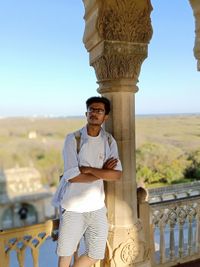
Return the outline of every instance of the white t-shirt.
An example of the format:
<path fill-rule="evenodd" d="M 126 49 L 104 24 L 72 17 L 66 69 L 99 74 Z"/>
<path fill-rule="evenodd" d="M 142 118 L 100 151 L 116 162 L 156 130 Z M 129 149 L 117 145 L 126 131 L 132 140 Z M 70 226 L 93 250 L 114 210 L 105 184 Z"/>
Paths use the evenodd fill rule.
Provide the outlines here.
<path fill-rule="evenodd" d="M 105 197 L 104 190 L 103 180 L 100 179 L 89 183 L 69 183 L 66 194 L 64 196 L 62 203 L 62 208 L 63 208 L 69 211 L 81 212 L 85 212 L 97 210 L 105 206 L 104 201 Z M 104 140 L 100 134 L 96 137 L 88 136 L 88 142 L 82 145 L 81 149 L 78 156 L 79 166 L 86 166 L 98 168 L 102 168 L 103 164 L 104 156 Z"/>

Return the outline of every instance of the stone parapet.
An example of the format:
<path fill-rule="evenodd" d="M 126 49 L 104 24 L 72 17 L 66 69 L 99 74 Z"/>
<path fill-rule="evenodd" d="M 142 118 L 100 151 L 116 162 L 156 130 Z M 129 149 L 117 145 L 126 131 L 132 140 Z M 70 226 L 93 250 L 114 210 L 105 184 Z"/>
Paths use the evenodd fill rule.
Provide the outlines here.
<path fill-rule="evenodd" d="M 178 199 L 190 197 L 195 196 L 200 196 L 200 181 L 197 181 L 195 182 L 183 184 L 172 185 L 164 187 L 148 189 L 148 199 L 149 203 L 158 203 L 167 200 Z"/>

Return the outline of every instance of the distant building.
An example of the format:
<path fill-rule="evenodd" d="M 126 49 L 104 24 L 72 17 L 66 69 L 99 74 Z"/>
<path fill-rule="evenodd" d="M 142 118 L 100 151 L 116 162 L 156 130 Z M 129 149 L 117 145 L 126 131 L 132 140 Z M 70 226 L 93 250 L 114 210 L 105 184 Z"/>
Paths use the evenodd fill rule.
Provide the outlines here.
<path fill-rule="evenodd" d="M 36 139 L 37 137 L 37 133 L 35 131 L 31 131 L 30 133 L 29 131 L 28 138 L 31 139 Z"/>
<path fill-rule="evenodd" d="M 41 176 L 39 172 L 34 168 L 30 168 L 16 168 L 4 170 L 3 172 L 0 172 L 0 229 L 12 228 L 13 227 L 18 227 L 35 223 L 43 222 L 47 218 L 53 217 L 55 212 L 54 209 L 50 204 L 51 200 L 52 194 L 51 190 L 47 187 L 43 186 L 41 182 Z"/>

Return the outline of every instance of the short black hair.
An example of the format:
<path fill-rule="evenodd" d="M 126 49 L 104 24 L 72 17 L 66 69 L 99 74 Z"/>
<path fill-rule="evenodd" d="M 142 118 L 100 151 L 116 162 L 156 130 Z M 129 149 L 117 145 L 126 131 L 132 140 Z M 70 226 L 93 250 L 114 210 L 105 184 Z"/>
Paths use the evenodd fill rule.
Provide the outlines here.
<path fill-rule="evenodd" d="M 102 97 L 98 96 L 93 96 L 86 100 L 86 104 L 87 110 L 91 104 L 96 103 L 103 103 L 105 107 L 105 115 L 108 115 L 110 111 L 110 103 L 109 99 L 105 98 L 107 97 L 100 96 Z"/>

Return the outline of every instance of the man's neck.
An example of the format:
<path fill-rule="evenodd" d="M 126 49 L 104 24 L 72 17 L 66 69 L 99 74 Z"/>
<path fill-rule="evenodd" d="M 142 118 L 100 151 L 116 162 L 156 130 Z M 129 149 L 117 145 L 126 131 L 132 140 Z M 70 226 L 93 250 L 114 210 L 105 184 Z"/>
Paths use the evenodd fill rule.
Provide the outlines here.
<path fill-rule="evenodd" d="M 97 125 L 91 125 L 87 124 L 87 134 L 90 136 L 94 137 L 98 136 L 101 129 L 101 126 Z"/>

